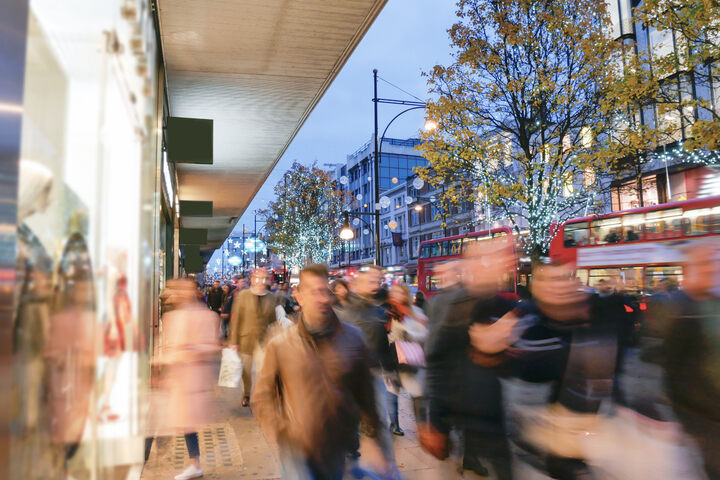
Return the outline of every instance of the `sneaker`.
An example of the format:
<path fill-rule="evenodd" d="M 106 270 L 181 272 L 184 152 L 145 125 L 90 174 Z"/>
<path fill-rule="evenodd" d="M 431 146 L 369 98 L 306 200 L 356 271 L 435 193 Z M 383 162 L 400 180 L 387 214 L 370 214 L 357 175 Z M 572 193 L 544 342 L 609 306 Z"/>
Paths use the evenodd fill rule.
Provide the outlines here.
<path fill-rule="evenodd" d="M 390 430 L 393 435 L 400 436 L 404 436 L 404 432 L 397 424 L 393 424 L 392 426 L 391 424 Z"/>
<path fill-rule="evenodd" d="M 202 469 L 192 464 L 186 468 L 183 472 L 173 478 L 176 480 L 187 480 L 202 477 L 203 473 Z"/>

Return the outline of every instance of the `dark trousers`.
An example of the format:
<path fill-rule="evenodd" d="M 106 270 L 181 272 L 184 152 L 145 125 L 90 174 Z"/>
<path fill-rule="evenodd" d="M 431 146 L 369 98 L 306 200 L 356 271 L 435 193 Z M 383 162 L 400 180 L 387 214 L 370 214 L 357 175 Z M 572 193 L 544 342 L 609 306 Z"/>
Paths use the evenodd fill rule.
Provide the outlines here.
<path fill-rule="evenodd" d="M 193 459 L 199 457 L 199 441 L 197 432 L 192 432 L 194 433 L 184 434 L 186 445 L 188 450 L 189 458 Z M 147 437 L 145 440 L 145 462 L 147 462 L 150 455 L 154 437 Z"/>
<path fill-rule="evenodd" d="M 465 429 L 464 433 L 465 449 L 464 456 L 480 460 L 483 462 L 487 461 L 493 468 L 496 474 L 498 480 L 512 480 L 511 465 L 512 458 L 505 434 L 499 433 L 491 433 L 475 430 Z"/>
<path fill-rule="evenodd" d="M 184 435 L 186 444 L 188 450 L 189 458 L 193 459 L 198 458 L 200 454 L 199 449 L 199 443 L 197 431 L 192 433 L 186 434 Z"/>

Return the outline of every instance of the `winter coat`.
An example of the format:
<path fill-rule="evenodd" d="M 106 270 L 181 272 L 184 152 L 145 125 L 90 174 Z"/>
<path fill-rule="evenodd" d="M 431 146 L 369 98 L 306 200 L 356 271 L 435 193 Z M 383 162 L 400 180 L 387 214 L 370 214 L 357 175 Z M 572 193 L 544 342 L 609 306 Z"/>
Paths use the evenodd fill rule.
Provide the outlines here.
<path fill-rule="evenodd" d="M 372 355 L 374 368 L 381 366 L 387 372 L 396 370 L 397 363 L 389 344 L 387 332 L 385 325 L 388 320 L 385 309 L 366 299 L 352 292 L 348 297 L 348 304 L 344 309 L 341 320 L 357 327 L 363 332 L 366 343 Z"/>
<path fill-rule="evenodd" d="M 301 314 L 299 322 L 268 341 L 264 361 L 252 395 L 253 411 L 264 432 L 281 444 L 300 452 L 322 468 L 327 467 L 330 473 L 344 461 L 347 454 L 355 449 L 356 434 L 361 414 L 374 436 L 381 426 L 375 403 L 374 390 L 370 368 L 371 356 L 358 329 L 342 323 L 333 315 L 329 327 L 322 336 L 314 336 L 309 333 Z"/>
<path fill-rule="evenodd" d="M 270 293 L 259 296 L 253 293 L 252 289 L 246 289 L 235 295 L 231 313 L 231 332 L 228 340 L 231 345 L 237 345 L 240 353 L 252 355 L 256 347 L 264 342 L 268 329 L 276 320 L 275 306 L 278 298 Z"/>
<path fill-rule="evenodd" d="M 153 413 L 157 415 L 156 424 L 162 433 L 194 432 L 201 426 L 210 422 L 210 410 L 214 397 L 214 390 L 217 379 L 217 363 L 220 346 L 218 341 L 219 335 L 219 319 L 217 314 L 206 309 L 200 302 L 183 305 L 163 316 L 163 346 L 157 362 L 162 365 L 161 395 L 158 395 L 158 401 L 164 398 L 164 402 Z"/>
<path fill-rule="evenodd" d="M 491 318 L 497 319 L 514 308 L 514 302 L 496 296 L 486 300 L 480 300 L 463 288 L 458 288 L 448 300 L 448 311 L 442 320 L 433 326 L 425 345 L 427 368 L 426 396 L 430 398 L 430 410 L 431 420 L 440 431 L 447 430 L 449 418 L 474 429 L 498 433 L 502 432 L 503 415 L 501 389 L 497 371 L 493 368 L 480 365 L 472 360 L 472 347 L 470 343 L 469 328 L 472 323 L 478 322 L 485 323 Z"/>

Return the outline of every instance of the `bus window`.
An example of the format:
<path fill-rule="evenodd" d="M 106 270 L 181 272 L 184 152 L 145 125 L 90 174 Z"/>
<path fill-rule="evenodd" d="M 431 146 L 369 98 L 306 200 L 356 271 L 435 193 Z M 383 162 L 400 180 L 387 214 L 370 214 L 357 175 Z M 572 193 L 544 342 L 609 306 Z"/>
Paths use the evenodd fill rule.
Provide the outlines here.
<path fill-rule="evenodd" d="M 470 246 L 473 245 L 477 240 L 478 242 L 478 237 L 467 237 L 462 239 L 462 253 L 465 253 Z"/>
<path fill-rule="evenodd" d="M 610 283 L 615 286 L 620 276 L 620 269 L 614 268 L 609 269 L 590 269 L 588 277 L 588 287 L 596 288 L 599 282 L 603 280 Z"/>
<path fill-rule="evenodd" d="M 589 273 L 587 269 L 577 269 L 575 273 L 576 278 L 580 281 L 582 285 L 587 285 L 588 283 L 588 279 Z"/>
<path fill-rule="evenodd" d="M 427 291 L 437 291 L 439 288 L 439 282 L 440 280 L 438 276 L 428 275 L 426 278 L 425 286 Z"/>
<path fill-rule="evenodd" d="M 621 294 L 638 295 L 642 293 L 642 267 L 628 267 L 620 269 L 620 279 L 619 283 L 616 287 L 616 292 Z"/>
<path fill-rule="evenodd" d="M 667 210 L 648 212 L 646 216 L 645 228 L 647 239 L 673 238 L 682 235 L 682 210 L 678 208 Z"/>
<path fill-rule="evenodd" d="M 704 235 L 711 232 L 711 214 L 710 216 L 711 209 L 702 209 L 690 210 L 683 213 L 683 230 L 685 234 L 689 236 Z"/>
<path fill-rule="evenodd" d="M 430 258 L 432 255 L 432 245 L 430 244 L 425 244 L 427 245 L 423 245 L 420 251 L 419 257 L 422 258 Z"/>
<path fill-rule="evenodd" d="M 588 222 L 577 222 L 573 223 L 569 223 L 564 225 L 564 247 L 575 247 L 588 245 L 589 230 L 588 226 Z"/>
<path fill-rule="evenodd" d="M 623 238 L 624 242 L 632 242 L 641 240 L 643 233 L 644 214 L 635 214 L 631 215 L 625 215 L 622 220 L 623 228 Z"/>
<path fill-rule="evenodd" d="M 462 254 L 462 238 L 458 238 L 458 239 L 451 240 L 447 243 L 449 243 L 449 255 L 457 256 Z"/>
<path fill-rule="evenodd" d="M 609 218 L 593 221 L 592 224 L 592 235 L 593 243 L 598 245 L 618 243 L 622 237 L 622 230 L 620 218 Z"/>
<path fill-rule="evenodd" d="M 661 290 L 660 284 L 663 279 L 667 279 L 670 280 L 670 284 L 676 287 L 682 284 L 682 266 L 661 266 L 659 267 L 646 267 L 645 272 L 645 287 L 646 293 L 653 294 Z"/>
<path fill-rule="evenodd" d="M 442 243 L 440 242 L 437 242 L 430 244 L 431 250 L 430 256 L 433 257 L 439 257 L 443 255 L 442 248 Z"/>

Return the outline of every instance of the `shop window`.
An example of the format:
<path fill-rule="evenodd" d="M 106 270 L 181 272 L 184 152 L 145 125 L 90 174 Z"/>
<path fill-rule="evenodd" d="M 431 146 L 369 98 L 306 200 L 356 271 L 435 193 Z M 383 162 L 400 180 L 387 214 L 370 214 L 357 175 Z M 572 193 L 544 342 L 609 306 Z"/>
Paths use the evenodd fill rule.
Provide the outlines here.
<path fill-rule="evenodd" d="M 569 223 L 564 226 L 564 246 L 568 247 L 588 246 L 589 228 L 588 222 L 575 222 L 573 223 Z"/>
<path fill-rule="evenodd" d="M 429 276 L 426 276 L 426 284 L 425 286 L 428 291 L 435 291 L 439 289 L 439 285 L 440 279 L 438 276 L 427 275 Z"/>
<path fill-rule="evenodd" d="M 645 230 L 647 239 L 675 238 L 682 234 L 682 209 L 672 209 L 662 211 L 650 212 L 646 214 Z"/>
<path fill-rule="evenodd" d="M 614 244 L 620 242 L 622 235 L 621 218 L 609 218 L 607 219 L 603 219 L 592 222 L 592 243 L 597 245 L 610 244 Z"/>
<path fill-rule="evenodd" d="M 643 237 L 643 230 L 644 214 L 625 215 L 622 220 L 623 228 L 623 238 L 624 242 L 632 242 L 641 240 Z"/>

